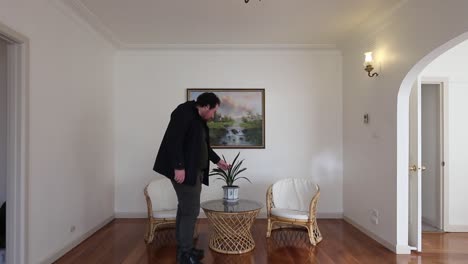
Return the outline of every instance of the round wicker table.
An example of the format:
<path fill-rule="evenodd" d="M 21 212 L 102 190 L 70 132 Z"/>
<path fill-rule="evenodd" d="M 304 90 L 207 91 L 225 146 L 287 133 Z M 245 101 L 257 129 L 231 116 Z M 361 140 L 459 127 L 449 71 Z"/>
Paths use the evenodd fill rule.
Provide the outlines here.
<path fill-rule="evenodd" d="M 255 248 L 255 244 L 251 232 L 251 228 L 258 213 L 263 206 L 262 204 L 254 201 L 241 199 L 236 202 L 227 202 L 222 199 L 218 200 L 212 200 L 204 202 L 201 205 L 210 223 L 214 226 L 210 236 L 209 247 L 216 252 L 227 254 L 240 254 L 248 252 Z"/>

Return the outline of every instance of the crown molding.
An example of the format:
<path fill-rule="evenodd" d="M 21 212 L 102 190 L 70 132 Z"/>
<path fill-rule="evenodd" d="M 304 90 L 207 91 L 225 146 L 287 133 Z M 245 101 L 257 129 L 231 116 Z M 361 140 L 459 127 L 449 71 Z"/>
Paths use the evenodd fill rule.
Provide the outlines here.
<path fill-rule="evenodd" d="M 123 43 L 120 47 L 121 50 L 161 50 L 168 49 L 166 50 L 194 49 L 198 50 L 209 49 L 250 49 L 263 49 L 261 50 L 270 49 L 295 49 L 299 50 L 303 49 L 326 50 L 336 50 L 337 46 L 334 44 L 129 44 Z"/>
<path fill-rule="evenodd" d="M 100 35 L 114 46 L 114 48 L 119 49 L 121 48 L 123 44 L 107 26 L 91 11 L 79 0 L 58 0 L 62 3 L 68 7 L 76 15 L 81 18 L 87 23 Z"/>

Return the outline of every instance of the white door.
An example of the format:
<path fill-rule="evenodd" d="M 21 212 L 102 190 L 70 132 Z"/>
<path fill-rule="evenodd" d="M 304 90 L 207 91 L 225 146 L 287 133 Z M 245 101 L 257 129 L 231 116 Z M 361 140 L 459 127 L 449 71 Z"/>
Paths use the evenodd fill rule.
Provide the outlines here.
<path fill-rule="evenodd" d="M 409 108 L 410 112 L 409 121 L 409 142 L 409 169 L 408 173 L 409 185 L 409 227 L 408 242 L 410 247 L 420 252 L 422 250 L 421 221 L 421 129 L 421 83 L 419 78 L 413 85 L 410 96 L 410 104 Z"/>
<path fill-rule="evenodd" d="M 423 78 L 421 86 L 421 140 L 422 164 L 427 168 L 422 173 L 421 181 L 422 189 L 422 212 L 423 232 L 425 223 L 429 231 L 435 228 L 441 230 L 442 229 L 442 190 L 443 186 L 441 173 L 443 168 L 442 165 L 443 159 L 442 155 L 443 149 L 443 115 L 441 107 L 442 101 L 442 89 L 440 83 L 425 83 Z"/>

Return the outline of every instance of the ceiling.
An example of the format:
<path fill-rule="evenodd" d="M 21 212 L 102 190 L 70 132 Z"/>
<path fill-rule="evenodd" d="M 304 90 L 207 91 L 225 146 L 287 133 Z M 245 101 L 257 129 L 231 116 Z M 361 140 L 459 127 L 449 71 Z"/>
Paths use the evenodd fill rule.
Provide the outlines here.
<path fill-rule="evenodd" d="M 380 14 L 395 7 L 402 0 L 251 0 L 246 4 L 244 0 L 89 0 L 62 0 L 67 3 L 93 26 L 119 47 L 155 47 L 163 45 L 258 45 L 316 45 L 333 46 L 342 38 L 357 28 L 371 16 L 376 14 Z"/>

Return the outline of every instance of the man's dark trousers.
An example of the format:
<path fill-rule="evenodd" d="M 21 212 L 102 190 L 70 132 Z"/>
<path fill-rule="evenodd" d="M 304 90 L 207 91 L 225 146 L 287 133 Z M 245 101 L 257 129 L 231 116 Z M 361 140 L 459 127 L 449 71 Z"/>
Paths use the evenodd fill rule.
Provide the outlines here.
<path fill-rule="evenodd" d="M 199 172 L 196 182 L 194 186 L 176 183 L 173 179 L 172 182 L 178 199 L 178 203 L 176 221 L 176 237 L 178 249 L 178 253 L 190 252 L 193 247 L 193 236 L 196 223 L 200 210 L 201 179 L 203 176 L 203 172 Z"/>

